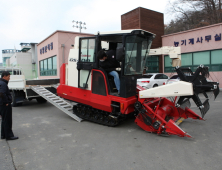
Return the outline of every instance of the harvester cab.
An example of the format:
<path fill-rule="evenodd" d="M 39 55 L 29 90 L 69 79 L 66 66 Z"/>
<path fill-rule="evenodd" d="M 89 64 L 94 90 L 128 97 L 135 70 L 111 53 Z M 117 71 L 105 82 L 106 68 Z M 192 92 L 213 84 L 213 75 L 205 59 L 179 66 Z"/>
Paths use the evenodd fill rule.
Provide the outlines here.
<path fill-rule="evenodd" d="M 91 73 L 91 69 L 99 69 L 105 76 L 104 80 L 98 84 L 98 88 L 92 85 L 93 92 L 95 90 L 100 90 L 101 94 L 105 95 L 105 87 L 109 95 L 116 95 L 117 93 L 115 85 L 112 76 L 107 75 L 107 74 L 99 65 L 99 60 L 97 57 L 98 52 L 103 49 L 107 54 L 110 59 L 116 60 L 120 63 L 121 67 L 119 72 L 120 82 L 120 92 L 119 97 L 128 98 L 136 95 L 137 89 L 136 91 L 137 78 L 141 77 L 146 60 L 148 56 L 150 47 L 155 36 L 154 34 L 141 30 L 131 30 L 127 31 L 123 31 L 110 33 L 99 33 L 93 38 L 79 38 L 80 46 L 80 52 L 78 60 L 77 67 L 79 78 L 79 82 L 78 87 L 85 89 L 90 85 L 88 81 Z M 103 83 L 106 86 L 102 86 Z"/>
<path fill-rule="evenodd" d="M 187 118 L 202 119 L 202 118 L 189 109 L 189 99 L 192 98 L 204 114 L 209 110 L 209 103 L 206 102 L 202 104 L 198 99 L 198 94 L 203 93 L 207 90 L 217 91 L 214 93 L 218 96 L 218 83 L 210 82 L 205 82 L 207 73 L 205 68 L 195 73 L 191 77 L 187 78 L 180 67 L 176 67 L 178 74 L 183 81 L 171 85 L 167 85 L 153 89 L 146 90 L 141 87 L 137 86 L 137 79 L 141 77 L 143 73 L 145 65 L 153 39 L 155 38 L 155 34 L 142 30 L 123 30 L 116 32 L 99 33 L 91 37 L 76 37 L 74 48 L 70 50 L 68 64 L 62 64 L 60 71 L 60 85 L 57 89 L 57 94 L 61 97 L 77 103 L 73 108 L 73 113 L 82 119 L 108 126 L 116 126 L 129 115 L 135 115 L 135 120 L 136 124 L 146 131 L 161 134 L 177 135 L 182 137 L 186 136 L 189 137 L 191 136 L 178 127 L 177 122 Z M 118 96 L 113 78 L 99 65 L 99 60 L 97 57 L 98 52 L 103 49 L 111 59 L 116 60 L 121 64 L 121 71 L 118 72 L 120 80 L 120 93 Z M 177 55 L 172 55 L 173 63 L 180 63 L 180 56 L 178 59 Z M 170 96 L 175 96 L 175 101 L 173 102 L 166 98 L 164 98 Z M 181 96 L 179 100 L 176 100 L 177 96 Z"/>

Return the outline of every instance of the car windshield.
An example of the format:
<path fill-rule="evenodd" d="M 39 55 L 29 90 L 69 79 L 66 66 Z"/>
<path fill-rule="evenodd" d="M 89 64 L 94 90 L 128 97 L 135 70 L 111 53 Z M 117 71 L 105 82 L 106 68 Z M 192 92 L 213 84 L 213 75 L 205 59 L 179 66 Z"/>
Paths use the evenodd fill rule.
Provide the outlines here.
<path fill-rule="evenodd" d="M 141 77 L 146 78 L 150 78 L 154 75 L 144 75 Z"/>
<path fill-rule="evenodd" d="M 178 79 L 179 78 L 178 75 L 175 75 L 170 78 L 171 79 Z"/>

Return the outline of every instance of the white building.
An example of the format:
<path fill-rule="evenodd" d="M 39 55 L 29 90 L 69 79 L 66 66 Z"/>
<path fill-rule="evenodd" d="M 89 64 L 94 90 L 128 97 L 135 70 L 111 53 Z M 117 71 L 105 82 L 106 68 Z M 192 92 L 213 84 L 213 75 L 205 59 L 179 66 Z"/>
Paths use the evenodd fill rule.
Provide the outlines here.
<path fill-rule="evenodd" d="M 11 49 L 6 49 L 2 50 L 2 66 L 5 67 L 7 66 L 6 60 L 10 58 L 12 56 L 17 52 L 21 52 L 21 50 Z"/>
<path fill-rule="evenodd" d="M 35 61 L 39 61 L 37 59 L 37 43 L 20 43 L 21 47 L 21 50 L 16 50 L 6 51 L 6 52 L 3 50 L 1 51 L 4 51 L 3 64 L 3 66 L 10 67 L 19 67 L 21 68 L 24 75 L 25 75 L 26 79 L 33 79 L 37 78 L 37 74 L 38 62 Z M 6 53 L 7 51 L 9 53 Z M 7 54 L 9 55 L 6 55 Z"/>

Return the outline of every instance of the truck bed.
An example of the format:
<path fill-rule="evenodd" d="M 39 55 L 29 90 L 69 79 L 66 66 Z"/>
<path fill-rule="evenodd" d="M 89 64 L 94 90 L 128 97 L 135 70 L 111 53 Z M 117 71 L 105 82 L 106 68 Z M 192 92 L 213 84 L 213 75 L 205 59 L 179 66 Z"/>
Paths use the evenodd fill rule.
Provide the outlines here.
<path fill-rule="evenodd" d="M 38 80 L 26 80 L 26 86 L 33 85 L 49 85 L 58 84 L 60 81 L 60 79 L 42 79 Z"/>

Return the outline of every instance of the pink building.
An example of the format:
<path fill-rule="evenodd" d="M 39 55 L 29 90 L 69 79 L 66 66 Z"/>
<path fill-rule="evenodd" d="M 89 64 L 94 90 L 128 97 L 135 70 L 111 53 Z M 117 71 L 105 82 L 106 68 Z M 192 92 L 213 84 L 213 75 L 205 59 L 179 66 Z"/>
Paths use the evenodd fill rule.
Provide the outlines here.
<path fill-rule="evenodd" d="M 220 88 L 222 88 L 222 41 L 221 37 L 222 31 L 222 23 L 218 23 L 220 24 L 216 24 L 208 26 L 190 30 L 176 33 L 162 36 L 162 45 L 165 46 L 176 46 L 174 47 L 181 46 L 181 54 L 182 52 L 181 58 L 182 66 L 186 67 L 190 67 L 194 72 L 199 64 L 202 64 L 209 67 L 211 77 L 209 78 L 220 83 Z M 171 61 L 168 56 L 163 56 L 163 69 L 165 73 L 172 73 L 172 68 L 170 63 Z"/>
<path fill-rule="evenodd" d="M 73 48 L 74 43 L 76 35 L 77 36 L 81 36 L 88 37 L 93 36 L 93 34 L 83 33 L 74 32 L 64 31 L 57 30 L 42 41 L 37 45 L 38 61 L 38 77 L 39 79 L 43 79 L 60 78 L 60 68 L 63 63 L 67 63 L 68 61 L 68 57 L 70 49 Z"/>

